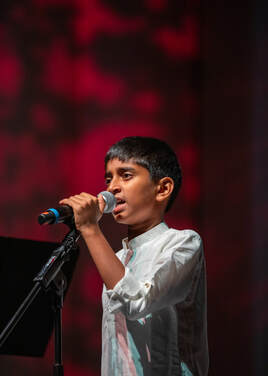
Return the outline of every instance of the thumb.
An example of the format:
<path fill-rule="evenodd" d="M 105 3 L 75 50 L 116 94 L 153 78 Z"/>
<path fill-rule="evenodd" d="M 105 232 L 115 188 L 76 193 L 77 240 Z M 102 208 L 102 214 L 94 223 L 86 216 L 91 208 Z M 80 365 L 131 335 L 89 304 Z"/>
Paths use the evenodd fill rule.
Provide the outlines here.
<path fill-rule="evenodd" d="M 99 209 L 101 213 L 102 214 L 103 214 L 105 207 L 106 203 L 102 195 L 100 193 L 97 197 L 98 201 Z"/>

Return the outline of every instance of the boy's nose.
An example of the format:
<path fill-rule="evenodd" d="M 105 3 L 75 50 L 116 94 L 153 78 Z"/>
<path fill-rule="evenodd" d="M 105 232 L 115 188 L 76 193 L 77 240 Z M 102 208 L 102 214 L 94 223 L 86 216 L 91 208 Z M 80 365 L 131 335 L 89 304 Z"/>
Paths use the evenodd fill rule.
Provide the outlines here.
<path fill-rule="evenodd" d="M 111 183 L 110 183 L 108 188 L 107 189 L 107 190 L 115 195 L 117 193 L 121 191 L 121 189 L 118 181 L 111 181 Z"/>

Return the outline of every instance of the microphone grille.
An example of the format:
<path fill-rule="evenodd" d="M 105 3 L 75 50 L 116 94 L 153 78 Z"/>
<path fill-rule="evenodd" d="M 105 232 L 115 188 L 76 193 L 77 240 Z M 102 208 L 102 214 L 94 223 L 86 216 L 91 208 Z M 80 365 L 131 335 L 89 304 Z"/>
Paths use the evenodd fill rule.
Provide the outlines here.
<path fill-rule="evenodd" d="M 104 211 L 104 213 L 111 213 L 114 209 L 116 206 L 116 199 L 114 195 L 111 192 L 105 191 L 100 192 L 100 193 L 103 197 L 106 203 Z"/>

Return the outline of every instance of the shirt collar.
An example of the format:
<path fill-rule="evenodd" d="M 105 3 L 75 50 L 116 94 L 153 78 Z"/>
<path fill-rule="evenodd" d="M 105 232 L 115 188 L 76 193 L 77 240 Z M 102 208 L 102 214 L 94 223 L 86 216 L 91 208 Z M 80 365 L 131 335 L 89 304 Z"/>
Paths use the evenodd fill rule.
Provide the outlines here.
<path fill-rule="evenodd" d="M 158 235 L 164 232 L 169 228 L 165 222 L 160 223 L 144 233 L 134 238 L 129 241 L 127 237 L 122 240 L 123 250 L 128 250 L 129 248 L 133 249 L 140 246 L 149 241 L 153 239 Z"/>

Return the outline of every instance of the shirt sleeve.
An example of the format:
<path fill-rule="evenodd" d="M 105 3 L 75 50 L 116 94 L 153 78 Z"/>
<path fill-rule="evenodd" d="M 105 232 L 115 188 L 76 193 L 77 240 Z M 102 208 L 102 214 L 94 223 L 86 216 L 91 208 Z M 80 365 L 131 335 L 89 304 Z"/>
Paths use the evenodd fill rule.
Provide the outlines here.
<path fill-rule="evenodd" d="M 108 310 L 112 313 L 122 311 L 128 319 L 135 320 L 143 317 L 166 306 L 176 304 L 183 301 L 188 297 L 193 295 L 196 284 L 202 265 L 203 257 L 201 237 L 195 232 L 191 230 L 183 230 L 181 236 L 177 238 L 164 249 L 152 266 L 150 272 L 146 274 L 145 278 L 138 279 L 126 265 L 124 277 L 116 284 L 112 290 L 106 290 L 106 294 L 108 298 Z"/>

